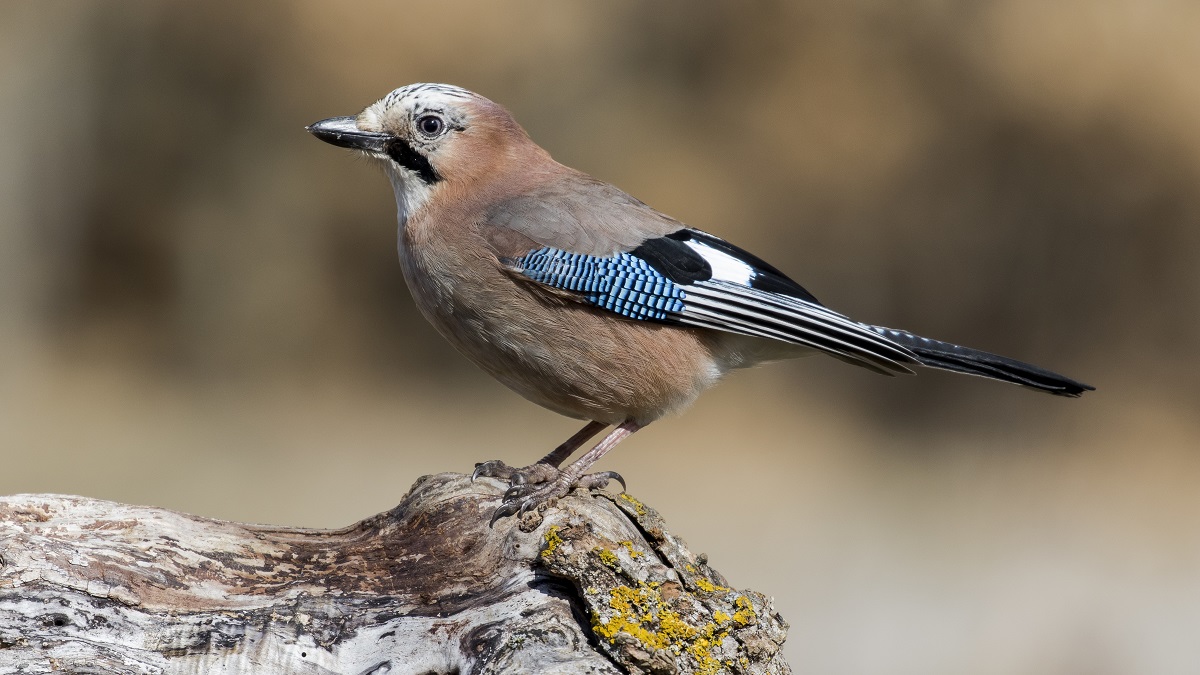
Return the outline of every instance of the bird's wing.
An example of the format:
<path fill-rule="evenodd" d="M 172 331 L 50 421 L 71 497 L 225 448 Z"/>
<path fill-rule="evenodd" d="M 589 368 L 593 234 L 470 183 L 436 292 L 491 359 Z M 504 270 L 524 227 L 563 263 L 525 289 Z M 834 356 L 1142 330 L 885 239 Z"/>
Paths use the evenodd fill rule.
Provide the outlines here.
<path fill-rule="evenodd" d="M 784 341 L 817 349 L 840 359 L 885 374 L 912 373 L 905 364 L 918 363 L 915 354 L 867 327 L 821 305 L 808 291 L 760 259 L 719 238 L 675 223 L 676 230 L 616 247 L 603 255 L 538 241 L 542 246 L 503 260 L 511 274 L 561 294 L 565 292 L 578 301 L 631 319 L 694 327 Z M 526 230 L 522 238 L 538 240 Z M 554 227 L 539 222 L 538 227 Z"/>
<path fill-rule="evenodd" d="M 662 236 L 683 228 L 683 224 L 655 210 L 615 187 L 584 174 L 567 169 L 551 181 L 546 181 L 534 188 L 495 204 L 486 212 L 483 226 L 489 239 L 517 234 L 544 247 L 597 256 L 607 256 L 636 248 L 644 241 Z"/>

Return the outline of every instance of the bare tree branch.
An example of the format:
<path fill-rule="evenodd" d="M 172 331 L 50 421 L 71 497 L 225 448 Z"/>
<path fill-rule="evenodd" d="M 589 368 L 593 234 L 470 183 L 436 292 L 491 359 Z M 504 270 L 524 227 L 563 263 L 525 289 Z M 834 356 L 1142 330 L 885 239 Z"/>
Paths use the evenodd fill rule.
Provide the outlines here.
<path fill-rule="evenodd" d="M 737 591 L 668 531 L 656 512 L 625 494 L 614 497 L 574 492 L 546 512 L 487 524 L 501 492 L 497 482 L 446 474 L 421 478 L 397 508 L 337 531 L 236 524 L 162 510 L 69 496 L 25 495 L 0 499 L 0 673 L 336 673 L 349 675 L 415 673 L 789 673 L 779 653 L 787 628 L 766 597 L 751 591 Z"/>

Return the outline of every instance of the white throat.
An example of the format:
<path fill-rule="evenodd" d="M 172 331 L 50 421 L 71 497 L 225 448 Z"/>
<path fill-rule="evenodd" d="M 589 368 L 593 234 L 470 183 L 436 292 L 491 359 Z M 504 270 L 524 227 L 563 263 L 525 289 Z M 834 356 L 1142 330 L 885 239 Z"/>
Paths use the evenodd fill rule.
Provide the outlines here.
<path fill-rule="evenodd" d="M 399 226 L 402 230 L 409 218 L 421 209 L 428 200 L 434 187 L 422 181 L 415 173 L 388 160 L 386 165 L 386 171 L 393 188 L 397 206 Z"/>

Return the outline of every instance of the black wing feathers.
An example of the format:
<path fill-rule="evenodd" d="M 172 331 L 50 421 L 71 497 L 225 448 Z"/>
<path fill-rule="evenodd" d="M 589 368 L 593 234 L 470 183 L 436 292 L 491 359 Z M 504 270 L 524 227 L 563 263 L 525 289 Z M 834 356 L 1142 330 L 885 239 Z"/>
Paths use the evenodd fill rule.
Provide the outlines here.
<path fill-rule="evenodd" d="M 914 355 L 864 326 L 822 306 L 812 294 L 761 259 L 712 235 L 688 227 L 664 236 L 647 240 L 630 252 L 682 289 L 685 294 L 683 311 L 665 316 L 664 321 L 783 341 L 818 349 L 838 358 L 883 374 L 912 373 L 904 364 L 917 362 Z"/>
<path fill-rule="evenodd" d="M 630 253 L 635 256 L 644 260 L 659 272 L 675 283 L 684 284 L 706 281 L 712 277 L 712 268 L 704 257 L 681 241 L 669 235 L 668 236 L 647 240 Z"/>
<path fill-rule="evenodd" d="M 728 242 L 699 230 L 689 228 L 667 235 L 667 238 L 682 241 L 695 241 L 740 260 L 756 272 L 750 283 L 751 287 L 764 291 L 792 296 L 816 304 L 821 304 L 815 296 L 775 267 L 754 255 Z"/>
<path fill-rule="evenodd" d="M 1063 396 L 1076 396 L 1094 388 L 1036 366 L 986 352 L 916 336 L 907 332 L 859 323 L 820 304 L 812 294 L 765 261 L 712 235 L 686 227 L 664 236 L 647 239 L 630 250 L 598 255 L 548 247 L 534 250 L 512 260 L 512 270 L 537 283 L 571 292 L 582 301 L 628 318 L 695 327 L 781 341 L 816 349 L 842 360 L 886 375 L 912 373 L 909 363 L 1004 381 Z"/>
<path fill-rule="evenodd" d="M 916 354 L 921 364 L 928 367 L 975 375 L 1021 385 L 1056 395 L 1078 398 L 1084 391 L 1092 391 L 1093 387 L 1037 366 L 987 352 L 918 336 L 904 331 L 880 327 L 873 327 L 875 331 Z"/>

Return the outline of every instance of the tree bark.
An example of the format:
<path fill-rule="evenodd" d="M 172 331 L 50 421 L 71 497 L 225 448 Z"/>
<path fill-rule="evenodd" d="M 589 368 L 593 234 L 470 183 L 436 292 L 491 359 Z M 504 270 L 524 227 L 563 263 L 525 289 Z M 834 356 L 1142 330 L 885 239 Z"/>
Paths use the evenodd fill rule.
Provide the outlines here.
<path fill-rule="evenodd" d="M 502 673 L 790 673 L 780 654 L 787 626 L 763 594 L 732 589 L 726 580 L 670 533 L 657 513 L 634 498 L 573 492 L 545 511 L 487 524 L 503 490 L 498 481 L 445 474 L 420 478 L 397 508 L 336 531 L 227 523 L 164 510 L 68 496 L 24 495 L 0 499 L 0 673 L 297 673 L 363 675 Z"/>

